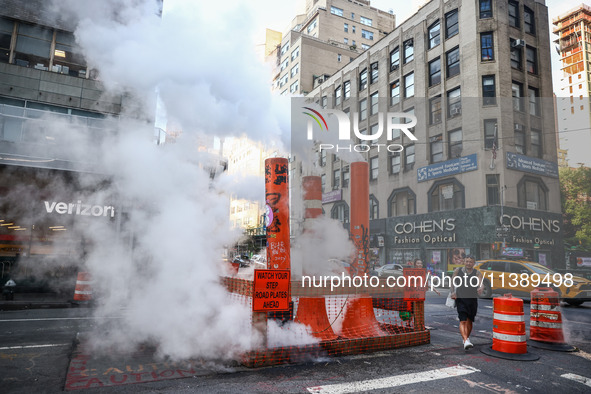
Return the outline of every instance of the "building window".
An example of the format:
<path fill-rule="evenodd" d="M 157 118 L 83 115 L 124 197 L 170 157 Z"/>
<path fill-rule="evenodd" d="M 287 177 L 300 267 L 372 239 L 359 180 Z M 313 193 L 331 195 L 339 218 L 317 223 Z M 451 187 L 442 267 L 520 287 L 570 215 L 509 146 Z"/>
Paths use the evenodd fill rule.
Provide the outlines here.
<path fill-rule="evenodd" d="M 356 45 L 356 41 L 354 40 L 352 40 L 352 47 L 355 47 Z"/>
<path fill-rule="evenodd" d="M 315 19 L 312 23 L 308 25 L 307 30 L 307 32 L 309 35 L 311 31 L 315 29 L 317 25 L 318 19 Z"/>
<path fill-rule="evenodd" d="M 295 93 L 297 92 L 299 85 L 299 81 L 296 81 L 290 85 L 290 93 L 294 94 Z"/>
<path fill-rule="evenodd" d="M 391 105 L 394 105 L 398 103 L 400 98 L 400 90 L 399 81 L 397 80 L 390 85 L 391 101 Z"/>
<path fill-rule="evenodd" d="M 539 90 L 535 88 L 531 87 L 528 88 L 529 104 L 529 111 L 530 115 L 539 116 L 540 116 L 539 101 L 538 96 L 539 98 Z"/>
<path fill-rule="evenodd" d="M 356 33 L 356 26 L 354 25 L 352 25 L 352 33 Z"/>
<path fill-rule="evenodd" d="M 325 193 L 326 189 L 326 174 L 322 174 L 321 177 L 321 187 L 322 193 Z"/>
<path fill-rule="evenodd" d="M 389 164 L 390 174 L 397 174 L 400 172 L 401 166 L 401 157 L 399 152 L 389 152 Z"/>
<path fill-rule="evenodd" d="M 446 78 L 450 78 L 460 73 L 460 60 L 459 47 L 457 47 L 446 53 L 446 62 L 447 66 L 446 73 Z"/>
<path fill-rule="evenodd" d="M 485 106 L 492 105 L 496 105 L 496 96 L 495 75 L 484 75 L 482 78 L 483 105 Z"/>
<path fill-rule="evenodd" d="M 405 171 L 412 169 L 414 167 L 415 159 L 415 144 L 406 146 L 404 150 L 405 154 Z"/>
<path fill-rule="evenodd" d="M 429 85 L 430 87 L 440 83 L 441 81 L 441 62 L 439 56 L 438 58 L 430 62 L 429 63 Z"/>
<path fill-rule="evenodd" d="M 294 66 L 293 66 L 290 72 L 290 77 L 294 78 L 293 77 L 299 72 L 299 63 L 298 63 Z"/>
<path fill-rule="evenodd" d="M 331 218 L 334 219 L 338 220 L 342 223 L 344 224 L 349 223 L 349 208 L 347 204 L 345 202 L 341 201 L 334 204 L 333 208 L 331 210 Z"/>
<path fill-rule="evenodd" d="M 523 85 L 520 83 L 513 81 L 512 84 L 513 107 L 515 111 L 523 111 L 523 105 L 522 101 L 523 93 Z"/>
<path fill-rule="evenodd" d="M 522 124 L 518 123 L 514 123 L 514 138 L 516 151 L 521 154 L 525 155 L 526 153 L 525 136 L 524 127 Z"/>
<path fill-rule="evenodd" d="M 454 36 L 459 33 L 458 15 L 458 11 L 457 9 L 450 12 L 449 12 L 445 15 L 446 25 L 446 39 L 447 39 Z"/>
<path fill-rule="evenodd" d="M 370 126 L 370 131 L 369 135 L 375 136 L 378 132 L 379 124 L 377 123 Z M 377 139 L 375 140 L 371 140 L 371 144 L 373 145 L 377 145 L 378 144 L 378 140 Z"/>
<path fill-rule="evenodd" d="M 361 46 L 363 50 L 366 50 L 370 48 L 370 46 L 366 44 L 362 43 Z"/>
<path fill-rule="evenodd" d="M 326 150 L 321 150 L 320 155 L 320 166 L 322 166 L 322 167 L 326 165 L 327 158 L 327 154 Z"/>
<path fill-rule="evenodd" d="M 344 87 L 344 99 L 346 100 L 350 98 L 351 94 L 351 90 L 350 81 L 345 81 L 343 85 Z"/>
<path fill-rule="evenodd" d="M 297 47 L 292 51 L 291 56 L 291 60 L 294 61 L 299 55 L 299 46 Z"/>
<path fill-rule="evenodd" d="M 349 169 L 348 167 L 344 167 L 342 171 L 342 186 L 343 188 L 347 188 L 349 185 L 349 177 L 350 179 Z"/>
<path fill-rule="evenodd" d="M 461 115 L 462 110 L 461 97 L 461 93 L 460 86 L 454 89 L 447 92 L 447 96 L 448 116 L 450 118 Z"/>
<path fill-rule="evenodd" d="M 345 37 L 343 43 L 344 41 L 344 44 L 348 45 L 349 41 L 348 38 Z"/>
<path fill-rule="evenodd" d="M 451 159 L 461 157 L 463 148 L 463 138 L 461 129 L 456 129 L 449 132 L 449 138 L 448 136 L 449 144 L 449 158 Z"/>
<path fill-rule="evenodd" d="M 379 203 L 376 197 L 372 194 L 369 197 L 369 210 L 370 220 L 378 219 L 379 217 Z"/>
<path fill-rule="evenodd" d="M 359 90 L 361 91 L 367 88 L 367 81 L 368 77 L 367 68 L 361 71 L 359 75 Z"/>
<path fill-rule="evenodd" d="M 322 96 L 321 103 L 322 108 L 327 108 L 328 102 L 328 97 L 326 96 Z"/>
<path fill-rule="evenodd" d="M 413 191 L 408 188 L 394 190 L 391 194 L 389 198 L 389 217 L 394 217 L 412 215 L 416 213 L 416 197 Z"/>
<path fill-rule="evenodd" d="M 286 58 L 285 60 L 281 62 L 280 67 L 280 71 L 282 71 L 288 67 L 289 63 L 289 58 Z"/>
<path fill-rule="evenodd" d="M 526 49 L 526 68 L 527 72 L 533 74 L 537 74 L 538 69 L 537 62 L 537 51 L 534 47 L 527 46 Z"/>
<path fill-rule="evenodd" d="M 436 124 L 441 122 L 442 118 L 442 108 L 441 103 L 442 103 L 441 99 L 441 95 L 439 95 L 429 100 L 430 116 L 430 123 L 431 125 Z"/>
<path fill-rule="evenodd" d="M 411 72 L 411 73 L 405 76 L 404 79 L 405 87 L 404 85 L 405 93 L 405 98 L 408 98 L 414 96 L 414 72 Z"/>
<path fill-rule="evenodd" d="M 360 100 L 359 105 L 359 120 L 363 121 L 363 120 L 367 119 L 367 99 L 363 98 L 365 99 Z"/>
<path fill-rule="evenodd" d="M 403 43 L 404 51 L 404 62 L 405 64 L 413 60 L 414 56 L 414 47 L 413 40 L 411 39 L 409 40 L 408 40 Z"/>
<path fill-rule="evenodd" d="M 342 91 L 341 93 L 342 87 L 340 86 L 338 86 L 335 90 L 334 94 L 335 98 L 335 106 L 338 106 L 341 102 Z"/>
<path fill-rule="evenodd" d="M 378 156 L 376 156 L 371 158 L 370 159 L 370 180 L 377 180 L 378 178 L 378 169 L 379 171 L 378 164 Z"/>
<path fill-rule="evenodd" d="M 535 19 L 533 10 L 529 9 L 528 7 L 524 7 L 524 26 L 525 32 L 530 34 L 535 35 Z"/>
<path fill-rule="evenodd" d="M 433 48 L 439 45 L 440 44 L 440 40 L 441 26 L 440 21 L 438 20 L 428 28 L 428 40 L 429 38 L 428 47 L 429 49 Z"/>
<path fill-rule="evenodd" d="M 513 1 L 509 1 L 508 6 L 509 25 L 518 28 L 520 27 L 519 9 L 519 5 L 518 3 Z"/>
<path fill-rule="evenodd" d="M 10 20 L 0 17 L 0 63 L 8 63 L 9 61 L 11 41 L 13 32 L 14 22 Z"/>
<path fill-rule="evenodd" d="M 351 15 L 351 19 L 354 20 L 355 19 L 355 15 L 352 11 Z"/>
<path fill-rule="evenodd" d="M 340 169 L 337 169 L 333 171 L 333 190 L 339 189 L 340 185 Z"/>
<path fill-rule="evenodd" d="M 279 87 L 282 87 L 288 82 L 289 76 L 287 73 L 282 77 L 280 78 L 279 83 Z"/>
<path fill-rule="evenodd" d="M 438 136 L 430 137 L 430 151 L 431 155 L 430 160 L 431 163 L 435 163 L 443 161 L 444 157 L 443 156 L 443 140 L 442 135 L 436 135 Z"/>
<path fill-rule="evenodd" d="M 368 31 L 364 29 L 362 29 L 362 33 L 361 34 L 362 38 L 368 39 L 369 40 L 373 40 L 374 36 L 374 33 L 370 31 Z"/>
<path fill-rule="evenodd" d="M 289 50 L 290 44 L 288 41 L 287 43 L 282 46 L 280 51 L 280 55 L 281 57 L 285 55 L 285 53 Z"/>
<path fill-rule="evenodd" d="M 371 72 L 370 77 L 370 84 L 372 84 L 378 81 L 379 73 L 378 66 L 378 62 L 375 62 L 370 65 Z"/>
<path fill-rule="evenodd" d="M 500 204 L 500 191 L 499 184 L 500 186 L 499 178 L 499 174 L 486 174 L 487 198 L 487 206 L 494 206 Z"/>
<path fill-rule="evenodd" d="M 337 15 L 339 16 L 343 16 L 343 9 L 337 8 L 339 7 L 331 6 L 331 14 Z"/>
<path fill-rule="evenodd" d="M 490 18 L 493 16 L 492 9 L 492 0 L 479 0 L 479 5 L 480 17 L 481 19 Z"/>
<path fill-rule="evenodd" d="M 494 60 L 493 34 L 492 32 L 487 32 L 485 33 L 481 33 L 481 61 L 490 61 Z"/>
<path fill-rule="evenodd" d="M 497 119 L 484 119 L 484 129 L 485 149 L 492 149 L 493 145 L 498 147 L 498 142 L 497 137 L 498 139 L 497 128 Z"/>
<path fill-rule="evenodd" d="M 522 69 L 522 48 L 523 46 L 520 39 L 518 43 L 518 40 L 510 39 L 510 43 L 511 51 L 510 59 L 511 67 L 515 69 L 520 70 Z"/>
<path fill-rule="evenodd" d="M 377 91 L 375 93 L 371 94 L 370 99 L 370 115 L 373 115 L 378 113 L 379 108 L 378 103 L 379 105 L 379 95 Z"/>
<path fill-rule="evenodd" d="M 464 208 L 464 189 L 463 185 L 454 179 L 452 180 L 443 180 L 435 183 L 429 190 L 429 212 L 434 212 L 451 210 Z"/>
<path fill-rule="evenodd" d="M 344 32 L 348 32 L 348 27 L 349 27 L 348 23 L 344 23 Z"/>
<path fill-rule="evenodd" d="M 17 29 L 17 37 L 14 55 L 14 63 L 20 66 L 30 67 L 46 71 L 49 70 L 49 66 L 50 52 L 53 40 L 53 30 L 42 27 L 19 23 Z M 2 47 L 7 46 L 3 42 Z"/>
<path fill-rule="evenodd" d="M 531 156 L 539 158 L 542 158 L 543 154 L 542 137 L 541 131 L 540 130 L 532 129 L 531 132 Z"/>
<path fill-rule="evenodd" d="M 361 16 L 360 18 L 360 22 L 363 24 L 371 27 L 372 25 L 372 19 L 371 19 Z"/>
<path fill-rule="evenodd" d="M 393 71 L 399 68 L 400 57 L 399 48 L 400 47 L 396 47 L 395 49 L 390 52 L 390 71 Z"/>
<path fill-rule="evenodd" d="M 521 208 L 541 210 L 547 210 L 547 197 L 548 189 L 542 180 L 535 177 L 526 176 L 517 184 L 518 198 L 518 206 Z"/>

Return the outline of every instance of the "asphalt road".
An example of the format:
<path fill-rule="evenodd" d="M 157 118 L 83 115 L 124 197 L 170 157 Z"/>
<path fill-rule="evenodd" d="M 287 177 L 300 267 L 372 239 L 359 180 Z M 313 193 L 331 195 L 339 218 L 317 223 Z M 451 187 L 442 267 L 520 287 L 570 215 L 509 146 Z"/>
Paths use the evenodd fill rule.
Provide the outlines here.
<path fill-rule="evenodd" d="M 46 309 L 0 312 L 0 393 L 52 393 L 66 391 L 97 393 L 124 393 L 147 392 L 182 393 L 303 393 L 360 392 L 390 393 L 399 392 L 455 392 L 543 393 L 552 392 L 591 393 L 591 302 L 579 307 L 561 306 L 569 343 L 579 348 L 578 352 L 567 353 L 528 348 L 529 352 L 539 355 L 539 360 L 530 362 L 506 360 L 487 356 L 478 350 L 492 343 L 492 300 L 480 300 L 479 312 L 472 336 L 475 349 L 463 351 L 455 311 L 444 307 L 446 291 L 440 296 L 429 293 L 425 308 L 426 324 L 431 330 L 431 344 L 356 356 L 325 358 L 297 365 L 250 369 L 238 365 L 211 361 L 193 360 L 183 363 L 173 363 L 154 358 L 153 349 L 143 348 L 130 355 L 115 352 L 108 357 L 95 357 L 90 353 L 82 351 L 76 335 L 85 336 L 99 319 L 117 319 L 117 316 L 92 317 L 93 309 Z M 84 379 L 71 380 L 72 373 L 82 374 Z M 529 316 L 529 304 L 525 303 L 525 315 Z"/>

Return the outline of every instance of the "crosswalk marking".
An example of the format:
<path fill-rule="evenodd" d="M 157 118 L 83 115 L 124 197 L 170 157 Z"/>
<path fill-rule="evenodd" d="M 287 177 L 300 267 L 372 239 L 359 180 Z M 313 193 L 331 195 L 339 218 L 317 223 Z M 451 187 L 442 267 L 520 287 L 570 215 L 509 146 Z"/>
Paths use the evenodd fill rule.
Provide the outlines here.
<path fill-rule="evenodd" d="M 575 381 L 586 385 L 587 386 L 591 387 L 591 379 L 580 375 L 574 374 L 572 374 L 568 373 L 570 374 L 565 374 L 561 375 L 561 377 Z"/>
<path fill-rule="evenodd" d="M 383 378 L 361 381 L 312 387 L 307 388 L 308 392 L 315 394 L 339 394 L 361 392 L 394 387 L 423 382 L 460 376 L 469 374 L 481 371 L 472 367 L 464 365 L 457 365 L 457 366 L 427 371 L 394 376 Z"/>

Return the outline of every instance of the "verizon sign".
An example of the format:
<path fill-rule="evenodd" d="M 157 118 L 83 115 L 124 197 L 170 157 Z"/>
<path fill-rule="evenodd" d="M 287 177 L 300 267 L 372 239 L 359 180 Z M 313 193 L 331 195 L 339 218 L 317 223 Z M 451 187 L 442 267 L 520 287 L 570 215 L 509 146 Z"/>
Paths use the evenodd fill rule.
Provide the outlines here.
<path fill-rule="evenodd" d="M 113 206 L 108 206 L 84 204 L 78 199 L 77 203 L 72 203 L 49 201 L 44 201 L 45 208 L 47 213 L 56 213 L 62 215 L 66 214 L 70 215 L 89 216 L 93 216 L 97 217 L 101 216 L 108 217 L 115 217 L 115 210 Z"/>

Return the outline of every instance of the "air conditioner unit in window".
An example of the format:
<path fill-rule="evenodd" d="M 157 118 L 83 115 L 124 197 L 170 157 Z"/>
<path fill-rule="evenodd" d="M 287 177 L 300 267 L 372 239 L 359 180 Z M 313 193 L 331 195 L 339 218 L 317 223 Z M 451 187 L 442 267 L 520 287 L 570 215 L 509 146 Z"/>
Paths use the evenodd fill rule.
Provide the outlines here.
<path fill-rule="evenodd" d="M 451 116 L 460 115 L 461 113 L 461 108 L 452 108 L 450 111 Z"/>
<path fill-rule="evenodd" d="M 318 78 L 317 81 L 320 85 L 321 84 L 324 82 L 324 78 Z"/>
<path fill-rule="evenodd" d="M 391 71 L 394 71 L 399 69 L 399 65 L 393 65 L 395 66 L 391 66 Z"/>
<path fill-rule="evenodd" d="M 515 123 L 514 126 L 514 130 L 517 131 L 523 131 L 523 125 L 521 124 Z"/>
<path fill-rule="evenodd" d="M 512 45 L 513 48 L 524 48 L 526 44 L 525 40 L 519 39 L 517 40 L 515 40 Z"/>

